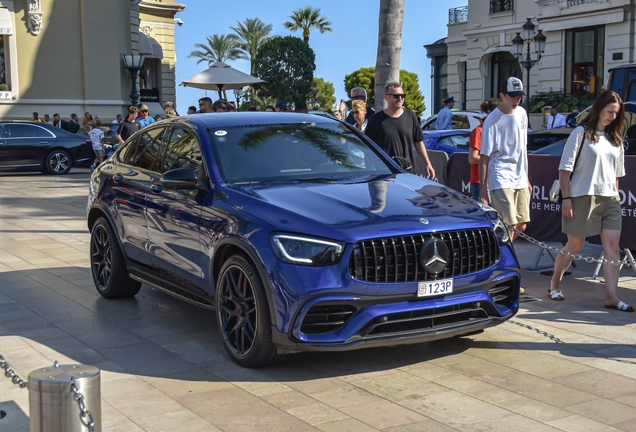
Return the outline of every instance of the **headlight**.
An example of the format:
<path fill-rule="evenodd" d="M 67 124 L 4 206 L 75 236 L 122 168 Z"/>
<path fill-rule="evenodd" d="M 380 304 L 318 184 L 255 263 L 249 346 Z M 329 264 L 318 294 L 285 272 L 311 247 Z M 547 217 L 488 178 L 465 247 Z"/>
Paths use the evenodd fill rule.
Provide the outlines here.
<path fill-rule="evenodd" d="M 510 242 L 510 238 L 508 230 L 506 226 L 502 220 L 498 216 L 493 227 L 493 231 L 498 242 L 502 246 L 508 245 Z"/>
<path fill-rule="evenodd" d="M 342 256 L 345 244 L 337 242 L 301 236 L 284 234 L 273 234 L 270 238 L 270 242 L 273 250 L 279 260 L 291 264 L 313 266 L 326 266 L 336 264 Z"/>

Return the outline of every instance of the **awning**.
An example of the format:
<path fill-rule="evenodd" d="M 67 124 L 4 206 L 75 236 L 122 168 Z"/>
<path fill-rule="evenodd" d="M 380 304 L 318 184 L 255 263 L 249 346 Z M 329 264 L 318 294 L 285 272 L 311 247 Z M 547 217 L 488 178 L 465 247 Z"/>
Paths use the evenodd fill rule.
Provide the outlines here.
<path fill-rule="evenodd" d="M 149 39 L 145 34 L 140 32 L 138 35 L 138 53 L 147 56 L 151 56 L 153 53 L 153 48 L 151 43 Z"/>
<path fill-rule="evenodd" d="M 586 27 L 602 25 L 620 22 L 624 21 L 624 11 L 623 7 L 619 7 L 595 12 L 586 12 L 585 14 L 565 15 L 554 17 L 538 18 L 539 27 L 544 31 L 557 31 L 569 29 Z"/>
<path fill-rule="evenodd" d="M 0 35 L 13 35 L 13 27 L 12 23 L 13 23 L 9 10 L 6 8 L 0 8 Z"/>
<path fill-rule="evenodd" d="M 162 59 L 163 57 L 163 50 L 160 44 L 153 38 L 152 37 L 148 37 L 148 39 L 152 47 L 152 54 L 150 55 L 146 55 L 146 58 L 151 58 Z"/>

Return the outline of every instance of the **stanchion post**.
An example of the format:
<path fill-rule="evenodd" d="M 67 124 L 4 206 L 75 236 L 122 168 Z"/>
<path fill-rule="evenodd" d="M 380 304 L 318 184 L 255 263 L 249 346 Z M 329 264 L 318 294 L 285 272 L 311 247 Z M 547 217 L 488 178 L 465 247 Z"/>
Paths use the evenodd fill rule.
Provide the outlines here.
<path fill-rule="evenodd" d="M 56 361 L 54 366 L 38 369 L 30 373 L 28 379 L 30 418 L 30 432 L 36 432 L 101 432 L 101 405 L 100 370 L 94 366 L 80 365 L 60 365 Z"/>

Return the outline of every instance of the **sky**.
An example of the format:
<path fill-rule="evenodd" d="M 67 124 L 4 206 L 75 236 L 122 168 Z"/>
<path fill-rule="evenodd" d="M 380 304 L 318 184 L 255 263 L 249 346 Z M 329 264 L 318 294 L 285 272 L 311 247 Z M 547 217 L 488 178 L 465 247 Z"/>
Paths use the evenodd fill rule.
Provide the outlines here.
<path fill-rule="evenodd" d="M 197 64 L 198 58 L 187 58 L 195 48 L 194 43 L 206 43 L 206 37 L 215 34 L 226 34 L 231 32 L 230 26 L 234 26 L 248 18 L 260 18 L 264 23 L 273 25 L 272 36 L 302 36 L 302 32 L 291 32 L 282 25 L 288 19 L 294 9 L 310 6 L 321 9 L 321 14 L 330 21 L 333 31 L 321 34 L 317 29 L 311 32 L 309 43 L 316 55 L 316 68 L 314 75 L 334 84 L 336 100 L 349 99 L 344 88 L 344 76 L 362 67 L 375 66 L 377 52 L 379 0 L 264 0 L 181 0 L 187 7 L 175 16 L 183 21 L 183 25 L 175 27 L 177 105 L 180 111 L 185 111 L 188 106 L 197 104 L 199 98 L 205 96 L 204 90 L 180 86 L 182 81 L 208 68 L 207 61 Z M 448 11 L 452 8 L 468 5 L 468 0 L 405 0 L 404 22 L 402 32 L 402 47 L 400 68 L 417 74 L 426 107 L 424 117 L 431 115 L 431 64 L 424 47 L 447 35 Z M 249 73 L 250 67 L 247 59 L 227 62 L 236 69 Z M 208 92 L 208 96 L 216 100 L 217 92 Z M 234 95 L 228 90 L 228 99 L 233 100 Z"/>

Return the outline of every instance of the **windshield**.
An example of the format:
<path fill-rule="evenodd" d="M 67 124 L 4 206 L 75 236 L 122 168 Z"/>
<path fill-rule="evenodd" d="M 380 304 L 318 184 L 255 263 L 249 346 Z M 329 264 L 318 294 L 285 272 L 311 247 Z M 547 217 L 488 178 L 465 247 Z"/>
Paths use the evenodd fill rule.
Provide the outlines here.
<path fill-rule="evenodd" d="M 209 134 L 221 176 L 228 183 L 324 179 L 340 179 L 355 176 L 382 175 L 397 172 L 394 168 L 388 166 L 381 156 L 345 125 L 341 124 L 329 124 L 303 123 L 299 124 L 257 125 L 211 129 Z"/>

